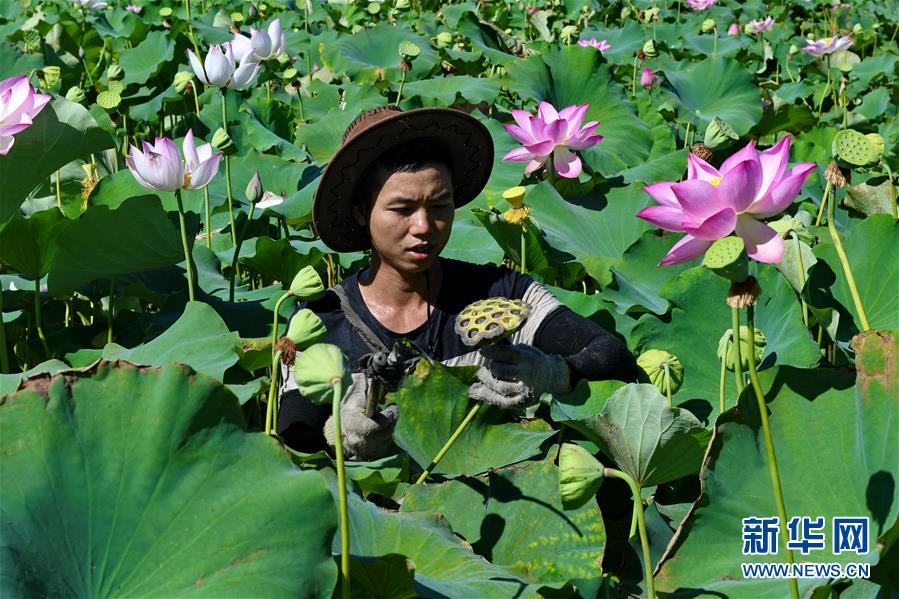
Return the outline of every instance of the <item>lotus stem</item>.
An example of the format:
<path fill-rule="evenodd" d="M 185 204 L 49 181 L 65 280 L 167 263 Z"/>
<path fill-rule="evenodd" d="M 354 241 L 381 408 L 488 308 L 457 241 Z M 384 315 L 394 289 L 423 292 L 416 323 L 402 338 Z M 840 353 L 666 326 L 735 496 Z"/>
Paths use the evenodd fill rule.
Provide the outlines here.
<path fill-rule="evenodd" d="M 350 563 L 349 522 L 345 471 L 340 412 L 340 403 L 343 395 L 342 382 L 341 378 L 336 378 L 332 384 L 333 393 L 332 406 L 335 440 L 336 465 L 337 469 L 340 529 L 341 555 L 341 573 L 343 580 L 341 587 L 341 594 L 343 599 L 350 599 Z"/>
<path fill-rule="evenodd" d="M 194 280 L 192 262 L 188 242 L 182 197 L 180 188 L 175 191 L 179 217 L 179 222 L 182 244 L 185 257 L 186 267 L 188 278 L 189 301 L 195 301 Z"/>
<path fill-rule="evenodd" d="M 894 219 L 899 219 L 899 207 L 897 207 L 897 202 L 895 196 L 895 192 L 893 184 L 893 175 L 888 163 L 884 160 L 882 160 L 882 164 L 887 171 L 889 179 L 888 186 L 890 191 L 891 211 Z"/>
<path fill-rule="evenodd" d="M 791 238 L 799 270 L 800 286 L 800 297 L 802 309 L 803 321 L 806 327 L 808 327 L 808 306 L 805 300 L 801 297 L 801 293 L 806 283 L 805 269 L 803 264 L 799 239 L 795 232 L 793 232 Z"/>
<path fill-rule="evenodd" d="M 787 526 L 787 518 L 773 440 L 768 419 L 766 402 L 758 376 L 755 361 L 754 306 L 748 306 L 747 311 L 747 322 L 749 330 L 749 350 L 748 360 L 750 381 L 755 394 L 759 411 L 767 454 L 770 473 L 779 519 L 782 541 L 788 563 L 794 564 L 793 552 L 787 546 L 789 538 Z M 796 578 L 789 578 L 791 597 L 795 599 L 800 597 Z"/>
<path fill-rule="evenodd" d="M 7 350 L 5 327 L 3 316 L 3 293 L 2 284 L 0 284 L 0 372 L 5 373 L 10 373 L 10 368 Z"/>
<path fill-rule="evenodd" d="M 672 395 L 671 386 L 671 378 L 669 370 L 669 366 L 667 362 L 663 363 L 663 368 L 665 372 L 666 388 L 666 393 L 669 407 L 673 407 Z"/>
<path fill-rule="evenodd" d="M 35 288 L 34 287 L 35 298 L 35 324 L 38 335 L 47 359 L 51 357 L 49 346 L 45 337 L 42 325 L 41 311 L 40 284 L 40 276 L 34 280 Z"/>
<path fill-rule="evenodd" d="M 713 60 L 717 58 L 717 40 L 718 42 L 717 28 L 714 28 L 713 31 L 713 52 L 712 56 Z"/>
<path fill-rule="evenodd" d="M 275 350 L 275 346 L 278 338 L 278 319 L 281 306 L 286 299 L 292 296 L 292 292 L 288 291 L 281 296 L 276 303 L 274 310 L 272 333 L 272 373 L 270 379 L 270 384 L 266 414 L 266 420 L 265 431 L 267 435 L 271 435 L 273 431 L 277 429 L 277 414 L 276 395 L 275 391 L 278 386 L 279 376 L 278 359 L 281 353 Z"/>
<path fill-rule="evenodd" d="M 521 262 L 520 267 L 521 274 L 526 274 L 526 238 L 525 233 L 523 228 L 520 234 L 520 254 Z"/>
<path fill-rule="evenodd" d="M 60 170 L 57 170 L 55 174 L 55 191 L 57 207 L 62 210 L 61 198 L 60 175 Z"/>
<path fill-rule="evenodd" d="M 820 226 L 827 202 L 831 191 L 833 186 L 829 180 L 825 186 L 824 194 L 823 194 L 821 203 L 815 222 L 815 226 Z"/>
<path fill-rule="evenodd" d="M 726 368 L 726 353 L 721 359 L 721 364 L 719 384 L 719 415 L 725 411 Z"/>
<path fill-rule="evenodd" d="M 633 64 L 632 87 L 632 96 L 636 97 L 636 75 L 638 59 L 635 55 Z"/>
<path fill-rule="evenodd" d="M 211 219 L 208 185 L 203 188 L 204 194 L 205 227 L 206 233 L 206 239 L 207 247 L 211 250 L 211 234 L 212 236 Z"/>
<path fill-rule="evenodd" d="M 848 259 L 836 228 L 835 219 L 835 198 L 831 200 L 828 212 L 828 221 L 827 226 L 839 258 L 850 292 L 855 307 L 862 325 L 862 331 L 866 331 L 871 328 L 865 312 Z"/>
<path fill-rule="evenodd" d="M 406 78 L 406 72 L 404 69 L 402 73 L 400 85 L 395 105 L 397 107 L 399 107 L 401 101 L 404 85 Z M 311 82 L 311 70 L 310 72 L 310 84 Z"/>
<path fill-rule="evenodd" d="M 235 285 L 235 281 L 237 277 L 237 268 L 240 249 L 242 245 L 247 227 L 253 216 L 255 208 L 255 203 L 251 203 L 249 215 L 240 230 L 232 259 L 231 270 L 231 275 L 229 283 L 229 302 L 234 302 Z"/>
<path fill-rule="evenodd" d="M 113 276 L 110 281 L 109 298 L 108 302 L 107 321 L 108 325 L 107 330 L 107 343 L 112 343 L 113 337 L 114 312 L 115 304 L 114 305 L 116 285 L 115 277 Z"/>
<path fill-rule="evenodd" d="M 437 454 L 414 484 L 422 484 L 431 472 L 439 463 L 455 442 L 477 414 L 483 403 L 478 402 L 471 408 L 466 416 L 446 443 Z"/>
<path fill-rule="evenodd" d="M 741 343 L 739 308 L 731 308 L 732 324 L 732 341 L 735 377 L 738 397 L 742 392 L 744 387 L 743 380 L 740 343 Z M 753 336 L 753 332 L 750 328 L 750 336 Z"/>
<path fill-rule="evenodd" d="M 637 524 L 642 548 L 647 591 L 647 597 L 650 599 L 655 599 L 655 594 L 652 565 L 648 538 L 642 501 L 639 487 L 631 476 L 624 472 L 610 468 L 605 468 L 603 473 L 606 478 L 617 478 L 625 481 L 631 489 L 633 499 L 634 511 L 636 514 Z"/>
<path fill-rule="evenodd" d="M 233 210 L 233 203 L 231 183 L 230 164 L 230 157 L 226 154 L 224 157 L 225 164 L 226 186 L 227 201 L 229 212 L 230 223 L 231 231 L 232 245 L 236 246 L 237 243 L 236 228 Z M 223 128 L 227 135 L 228 132 L 227 111 L 226 95 L 224 87 L 221 94 Z"/>

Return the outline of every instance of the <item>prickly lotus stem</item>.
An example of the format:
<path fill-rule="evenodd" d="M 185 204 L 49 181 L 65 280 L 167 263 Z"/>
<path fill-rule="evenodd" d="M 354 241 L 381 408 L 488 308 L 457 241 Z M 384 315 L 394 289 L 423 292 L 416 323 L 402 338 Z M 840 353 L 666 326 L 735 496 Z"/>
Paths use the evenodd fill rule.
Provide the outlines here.
<path fill-rule="evenodd" d="M 521 300 L 497 297 L 474 301 L 463 309 L 456 318 L 454 330 L 467 346 L 475 346 L 489 340 L 492 342 L 510 336 L 516 331 L 521 328 L 531 312 L 531 305 Z"/>
<path fill-rule="evenodd" d="M 307 308 L 303 308 L 296 313 L 291 319 L 286 336 L 298 349 L 303 350 L 310 346 L 323 340 L 327 333 L 327 329 L 319 316 Z"/>
<path fill-rule="evenodd" d="M 723 359 L 728 370 L 733 371 L 734 367 L 733 344 L 733 329 L 728 329 L 719 341 L 717 352 L 719 360 Z M 745 370 L 749 367 L 749 328 L 745 325 L 740 325 L 740 360 L 742 369 Z M 765 336 L 759 329 L 754 329 L 755 364 L 759 362 L 763 356 L 767 341 Z"/>
<path fill-rule="evenodd" d="M 825 170 L 825 179 L 835 187 L 840 188 L 847 187 L 851 181 L 851 170 L 840 167 L 836 160 L 832 160 Z"/>
<path fill-rule="evenodd" d="M 747 308 L 755 304 L 761 292 L 761 289 L 755 277 L 749 277 L 741 282 L 733 282 L 729 290 L 726 302 L 732 308 L 740 309 Z"/>
<path fill-rule="evenodd" d="M 301 301 L 313 301 L 323 296 L 325 292 L 325 288 L 321 278 L 315 269 L 311 265 L 302 268 L 295 276 L 292 281 L 290 287 L 290 292 Z"/>
<path fill-rule="evenodd" d="M 560 492 L 563 509 L 568 510 L 576 509 L 593 499 L 602 484 L 604 476 L 604 467 L 589 451 L 575 444 L 564 443 L 561 447 L 559 458 Z"/>
<path fill-rule="evenodd" d="M 323 343 L 318 343 L 308 348 L 297 356 L 294 366 L 293 375 L 301 394 L 317 404 L 326 404 L 332 401 L 332 386 L 337 381 L 342 381 L 342 387 L 344 391 L 351 385 L 352 379 L 346 358 L 341 350 L 335 345 Z"/>
<path fill-rule="evenodd" d="M 664 350 L 651 349 L 641 354 L 637 359 L 637 364 L 646 374 L 650 381 L 662 394 L 666 394 L 669 389 L 672 394 L 679 390 L 684 380 L 684 367 L 677 357 Z"/>

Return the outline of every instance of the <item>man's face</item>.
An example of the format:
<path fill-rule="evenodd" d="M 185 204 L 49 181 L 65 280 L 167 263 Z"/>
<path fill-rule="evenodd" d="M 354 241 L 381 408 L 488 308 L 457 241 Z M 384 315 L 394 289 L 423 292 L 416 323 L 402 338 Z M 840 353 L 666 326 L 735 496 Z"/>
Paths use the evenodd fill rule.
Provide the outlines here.
<path fill-rule="evenodd" d="M 440 164 L 430 164 L 413 172 L 397 172 L 390 175 L 377 193 L 369 217 L 369 232 L 374 250 L 379 254 L 382 261 L 400 272 L 407 273 L 422 272 L 434 264 L 449 239 L 454 216 L 453 192 L 451 175 L 446 167 Z"/>

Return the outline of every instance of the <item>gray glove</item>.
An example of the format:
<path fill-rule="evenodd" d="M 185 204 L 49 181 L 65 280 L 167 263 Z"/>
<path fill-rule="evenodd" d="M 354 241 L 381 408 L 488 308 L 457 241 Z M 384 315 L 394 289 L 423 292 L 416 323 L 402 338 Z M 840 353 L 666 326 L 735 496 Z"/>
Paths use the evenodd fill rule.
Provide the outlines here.
<path fill-rule="evenodd" d="M 364 415 L 366 400 L 366 386 L 360 381 L 351 386 L 341 401 L 340 416 L 344 455 L 347 459 L 363 461 L 373 460 L 386 456 L 392 444 L 393 434 L 398 416 L 397 406 L 393 404 L 370 419 Z M 332 414 L 324 424 L 324 436 L 330 448 L 335 446 L 334 422 Z"/>
<path fill-rule="evenodd" d="M 543 392 L 561 394 L 570 391 L 570 374 L 568 365 L 562 358 L 549 355 L 530 345 L 524 344 L 515 345 L 490 345 L 479 350 L 486 362 L 477 372 L 478 382 L 470 386 L 469 397 L 506 409 L 513 408 L 524 408 L 537 402 Z"/>

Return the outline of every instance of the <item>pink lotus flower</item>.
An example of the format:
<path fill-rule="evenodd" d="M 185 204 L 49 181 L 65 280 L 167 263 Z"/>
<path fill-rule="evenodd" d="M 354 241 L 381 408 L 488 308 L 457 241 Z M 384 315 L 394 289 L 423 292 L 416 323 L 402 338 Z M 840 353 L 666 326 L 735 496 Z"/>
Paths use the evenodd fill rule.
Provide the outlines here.
<path fill-rule="evenodd" d="M 644 70 L 641 75 L 641 86 L 648 90 L 654 87 L 657 81 L 657 77 L 651 69 L 647 67 Z"/>
<path fill-rule="evenodd" d="M 739 25 L 735 22 L 734 21 L 729 27 L 727 31 L 728 35 L 732 36 L 736 36 L 740 34 L 740 29 Z"/>
<path fill-rule="evenodd" d="M 51 99 L 50 95 L 35 93 L 26 76 L 17 76 L 0 81 L 0 155 L 7 155 L 14 143 L 13 135 L 20 132 L 33 124 L 33 119 L 46 105 Z"/>
<path fill-rule="evenodd" d="M 611 49 L 611 45 L 607 43 L 606 39 L 599 41 L 594 37 L 588 40 L 580 40 L 576 43 L 582 47 L 593 47 L 602 53 L 603 53 Z"/>
<path fill-rule="evenodd" d="M 789 136 L 768 150 L 759 153 L 752 142 L 726 159 L 719 170 L 691 153 L 688 158 L 688 179 L 681 182 L 659 182 L 643 188 L 660 204 L 643 208 L 637 216 L 665 230 L 688 233 L 668 252 L 659 265 L 680 264 L 699 256 L 715 241 L 734 232 L 743 239 L 749 257 L 760 262 L 779 263 L 784 251 L 783 241 L 777 232 L 759 220 L 776 215 L 785 209 L 799 193 L 808 175 L 816 166 L 812 163 L 801 163 L 786 170 L 791 140 Z"/>
<path fill-rule="evenodd" d="M 756 20 L 752 20 L 749 22 L 749 26 L 752 32 L 758 34 L 767 31 L 771 29 L 774 23 L 774 19 L 770 16 L 768 16 L 762 21 Z"/>
<path fill-rule="evenodd" d="M 513 110 L 512 115 L 518 125 L 506 124 L 505 128 L 523 147 L 513 149 L 504 156 L 503 160 L 527 162 L 524 173 L 530 173 L 542 168 L 550 157 L 557 173 L 564 178 L 577 178 L 582 170 L 581 160 L 572 150 L 579 151 L 590 147 L 602 140 L 602 136 L 592 134 L 600 123 L 593 121 L 581 125 L 589 104 L 569 106 L 558 112 L 552 105 L 544 101 L 539 104 L 537 117 L 524 110 Z"/>
<path fill-rule="evenodd" d="M 251 55 L 250 60 L 258 62 L 276 58 L 285 51 L 286 43 L 286 38 L 281 26 L 280 19 L 276 19 L 265 29 L 258 29 L 250 28 L 250 38 L 236 32 L 232 44 L 236 55 L 240 56 Z"/>
<path fill-rule="evenodd" d="M 125 6 L 125 11 L 132 12 L 138 14 L 142 11 L 142 7 L 138 5 L 129 5 Z"/>
<path fill-rule="evenodd" d="M 136 181 L 144 187 L 161 191 L 175 191 L 179 189 L 200 189 L 208 185 L 217 173 L 222 153 L 212 154 L 211 143 L 196 147 L 192 130 L 189 130 L 183 141 L 184 162 L 175 142 L 170 139 L 157 137 L 153 145 L 143 141 L 143 152 L 132 145 L 130 154 L 125 160 Z"/>
<path fill-rule="evenodd" d="M 717 0 L 685 0 L 690 8 L 695 11 L 702 11 L 707 9 L 713 5 L 716 4 Z"/>
<path fill-rule="evenodd" d="M 801 50 L 813 56 L 818 57 L 847 49 L 852 46 L 853 41 L 850 35 L 845 36 L 824 38 L 820 40 L 807 39 L 805 43 L 809 44 Z"/>

